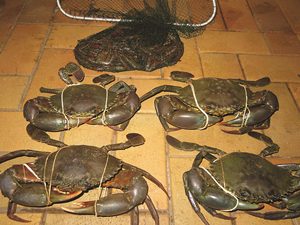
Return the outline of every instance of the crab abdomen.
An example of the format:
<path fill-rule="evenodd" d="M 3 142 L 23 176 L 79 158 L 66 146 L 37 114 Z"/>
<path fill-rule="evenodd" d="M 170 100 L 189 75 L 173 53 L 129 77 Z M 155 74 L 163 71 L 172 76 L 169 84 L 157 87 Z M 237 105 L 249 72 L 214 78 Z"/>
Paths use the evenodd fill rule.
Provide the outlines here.
<path fill-rule="evenodd" d="M 115 103 L 114 101 L 116 97 L 116 93 L 110 91 L 106 92 L 106 90 L 98 85 L 86 84 L 81 85 L 76 85 L 67 87 L 62 93 L 54 95 L 50 97 L 50 103 L 58 112 L 62 112 L 62 105 L 64 106 L 64 110 L 66 114 L 70 115 L 83 116 L 87 116 L 94 115 L 101 112 L 105 108 L 106 94 L 108 94 L 108 100 L 107 109 Z"/>
<path fill-rule="evenodd" d="M 50 154 L 47 160 L 47 156 L 37 159 L 34 164 L 34 170 L 41 179 L 63 191 L 69 191 L 82 190 L 84 191 L 99 185 L 101 180 L 104 182 L 110 179 L 122 169 L 122 161 L 104 152 L 99 148 L 91 146 L 80 145 L 76 146 L 68 146 Z M 45 179 L 44 176 L 44 168 L 45 170 Z"/>
<path fill-rule="evenodd" d="M 220 184 L 233 193 L 240 199 L 243 200 L 256 203 L 263 202 L 272 202 L 280 199 L 291 191 L 291 184 L 292 180 L 291 175 L 288 171 L 273 164 L 261 157 L 250 153 L 234 152 L 223 157 L 215 161 L 211 166 L 211 171 Z"/>
<path fill-rule="evenodd" d="M 246 102 L 245 93 L 245 88 L 237 83 L 231 80 L 222 79 L 214 78 L 203 78 L 205 79 L 192 80 L 192 84 L 194 88 L 198 104 L 208 113 L 212 115 L 218 116 L 222 116 L 228 114 L 236 112 L 244 108 Z M 179 91 L 179 96 L 183 101 L 192 106 L 196 107 L 195 101 L 190 84 Z M 247 95 L 251 97 L 251 91 L 246 87 Z"/>

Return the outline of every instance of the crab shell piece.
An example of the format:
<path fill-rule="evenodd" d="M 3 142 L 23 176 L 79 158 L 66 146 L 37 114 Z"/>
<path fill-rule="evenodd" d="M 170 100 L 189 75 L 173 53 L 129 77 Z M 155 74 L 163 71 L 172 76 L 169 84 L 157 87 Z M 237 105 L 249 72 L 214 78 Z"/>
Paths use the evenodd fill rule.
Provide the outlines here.
<path fill-rule="evenodd" d="M 194 143 L 186 142 L 182 142 L 168 135 L 167 140 L 170 145 L 181 150 L 195 150 L 199 151 L 194 161 L 191 169 L 183 174 L 184 185 L 186 194 L 194 210 L 197 214 L 204 224 L 209 224 L 203 215 L 200 210 L 199 204 L 212 215 L 224 219 L 235 219 L 224 215 L 217 211 L 229 211 L 242 210 L 254 216 L 272 220 L 279 219 L 288 219 L 300 217 L 300 175 L 300 164 L 288 164 L 274 165 L 263 157 L 278 152 L 279 147 L 273 143 L 271 139 L 262 134 L 255 132 L 249 132 L 250 136 L 266 141 L 268 146 L 258 155 L 245 152 L 234 152 L 227 154 L 221 150 L 207 146 L 202 146 Z M 266 213 L 254 212 L 263 208 L 263 204 L 269 204 L 281 210 Z M 209 160 L 210 164 L 208 169 L 201 166 L 203 159 Z M 219 156 L 215 157 L 216 153 Z"/>
<path fill-rule="evenodd" d="M 148 195 L 148 186 L 144 177 L 153 182 L 167 194 L 161 183 L 149 173 L 125 162 L 107 153 L 113 150 L 121 150 L 143 144 L 145 140 L 140 134 L 128 134 L 126 142 L 104 146 L 100 148 L 92 146 L 82 145 L 65 146 L 52 153 L 33 150 L 20 150 L 9 153 L 0 157 L 0 163 L 8 161 L 17 157 L 25 156 L 30 157 L 37 157 L 36 161 L 18 165 L 14 165 L 3 172 L 0 176 L 0 188 L 3 195 L 10 199 L 7 214 L 10 218 L 22 222 L 28 222 L 15 215 L 16 204 L 32 207 L 45 207 L 53 204 L 67 201 L 71 201 L 79 197 L 84 193 L 94 188 L 101 187 L 121 189 L 122 193 L 116 193 L 103 197 L 99 197 L 99 200 L 77 203 L 73 204 L 72 206 L 63 208 L 65 211 L 76 214 L 82 214 L 102 216 L 113 216 L 132 211 L 133 217 L 134 225 L 138 225 L 138 211 L 137 206 L 145 202 L 156 224 L 159 224 L 158 214 L 152 201 Z"/>
<path fill-rule="evenodd" d="M 90 36 L 82 40 L 80 40 L 74 50 L 75 57 L 80 65 L 86 68 L 98 71 L 102 71 L 117 72 L 134 70 L 151 71 L 158 69 L 165 66 L 170 66 L 176 64 L 180 59 L 183 54 L 184 48 L 182 43 L 176 31 L 167 27 L 162 27 L 158 24 L 130 23 L 122 23 Z"/>
<path fill-rule="evenodd" d="M 143 101 L 161 92 L 173 92 L 178 95 L 166 95 L 155 98 L 155 105 L 158 116 L 165 130 L 168 131 L 179 129 L 203 129 L 216 123 L 221 121 L 224 116 L 235 114 L 237 116 L 235 119 L 222 123 L 222 125 L 236 127 L 240 126 L 239 131 L 231 133 L 245 133 L 253 129 L 262 129 L 268 127 L 270 118 L 279 107 L 277 98 L 272 92 L 264 90 L 256 92 L 252 92 L 249 87 L 252 86 L 263 86 L 270 83 L 270 79 L 266 77 L 256 81 L 249 81 L 233 79 L 207 78 L 192 80 L 192 75 L 185 72 L 173 71 L 170 76 L 175 80 L 188 83 L 189 85 L 182 87 L 167 85 L 157 87 L 145 94 L 140 99 Z M 251 111 L 243 115 L 245 108 L 247 108 Z M 173 128 L 169 127 L 169 124 L 175 127 Z"/>

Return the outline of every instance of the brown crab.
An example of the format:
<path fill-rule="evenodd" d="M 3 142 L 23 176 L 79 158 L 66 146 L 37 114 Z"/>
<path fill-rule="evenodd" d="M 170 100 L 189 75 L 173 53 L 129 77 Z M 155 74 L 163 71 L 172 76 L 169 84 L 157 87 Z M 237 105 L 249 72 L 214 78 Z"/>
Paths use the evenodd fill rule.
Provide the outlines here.
<path fill-rule="evenodd" d="M 127 212 L 132 211 L 133 225 L 138 225 L 138 205 L 143 204 L 145 202 L 154 220 L 156 225 L 159 225 L 159 217 L 154 205 L 148 194 L 148 186 L 145 177 L 154 183 L 167 194 L 163 186 L 159 181 L 146 171 L 124 162 L 117 158 L 108 154 L 109 151 L 122 150 L 131 147 L 142 145 L 145 141 L 143 137 L 138 134 L 132 133 L 127 135 L 127 142 L 104 146 L 100 148 L 92 146 L 82 145 L 66 145 L 54 152 L 47 152 L 32 150 L 19 150 L 0 156 L 0 163 L 22 156 L 33 157 L 37 157 L 36 161 L 23 164 L 14 165 L 0 174 L 0 188 L 3 195 L 9 199 L 8 210 L 7 214 L 9 218 L 22 222 L 29 222 L 15 215 L 17 204 L 30 207 L 45 207 L 57 203 L 71 201 L 79 197 L 85 192 L 97 187 L 114 188 L 122 190 L 124 193 L 117 193 L 101 197 L 97 200 L 78 203 L 71 207 L 66 207 L 62 209 L 73 214 L 83 214 L 101 216 L 116 216 Z"/>
<path fill-rule="evenodd" d="M 235 114 L 237 118 L 222 123 L 222 125 L 236 127 L 241 127 L 236 131 L 223 131 L 238 134 L 246 133 L 253 129 L 261 129 L 268 128 L 270 123 L 270 118 L 279 107 L 277 97 L 270 91 L 265 90 L 256 92 L 252 92 L 248 86 L 264 86 L 270 83 L 270 79 L 265 77 L 256 81 L 249 81 L 237 79 L 203 78 L 204 79 L 191 80 L 195 76 L 186 72 L 174 71 L 170 74 L 173 80 L 189 83 L 189 85 L 182 87 L 167 85 L 163 85 L 155 88 L 143 95 L 140 99 L 143 101 L 161 92 L 173 92 L 178 95 L 166 95 L 155 98 L 155 106 L 157 114 L 165 130 L 170 131 L 180 129 L 204 129 L 222 120 L 224 116 Z M 175 127 L 171 128 L 169 124 Z"/>
<path fill-rule="evenodd" d="M 41 92 L 54 94 L 49 97 L 44 97 L 40 96 L 27 101 L 24 106 L 24 116 L 30 123 L 27 129 L 28 133 L 33 137 L 36 130 L 45 131 L 62 131 L 85 124 L 98 125 L 106 125 L 115 130 L 124 130 L 128 124 L 130 120 L 140 108 L 140 100 L 136 93 L 136 87 L 129 85 L 122 81 L 117 82 L 108 89 L 103 86 L 111 82 L 116 78 L 112 75 L 104 74 L 93 79 L 94 84 L 74 84 L 69 76 L 74 75 L 79 81 L 83 80 L 84 74 L 78 65 L 69 62 L 66 67 L 59 70 L 59 76 L 69 85 L 62 89 L 55 89 L 41 88 Z"/>
<path fill-rule="evenodd" d="M 195 150 L 199 151 L 194 161 L 191 169 L 183 174 L 183 180 L 186 194 L 192 207 L 204 224 L 209 225 L 207 221 L 200 210 L 199 204 L 212 215 L 224 219 L 234 219 L 234 217 L 229 217 L 217 211 L 231 211 L 241 210 L 251 215 L 266 219 L 273 220 L 288 219 L 300 217 L 300 165 L 295 163 L 289 164 L 274 165 L 264 158 L 277 152 L 279 148 L 271 139 L 262 134 L 251 131 L 249 135 L 265 142 L 268 146 L 258 155 L 245 152 L 234 152 L 227 154 L 219 149 L 187 142 L 181 142 L 173 137 L 167 135 L 167 140 L 169 144 L 178 149 L 187 151 L 191 151 Z M 265 203 L 281 210 L 262 213 L 254 211 L 263 209 Z M 210 168 L 205 168 L 201 166 L 203 159 L 209 160 L 210 164 Z"/>

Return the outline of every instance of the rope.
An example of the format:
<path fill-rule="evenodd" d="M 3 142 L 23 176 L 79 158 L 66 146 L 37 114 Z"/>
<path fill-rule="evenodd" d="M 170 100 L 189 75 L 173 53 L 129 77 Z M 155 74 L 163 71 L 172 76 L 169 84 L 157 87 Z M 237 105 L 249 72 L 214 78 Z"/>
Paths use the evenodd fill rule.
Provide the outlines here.
<path fill-rule="evenodd" d="M 226 193 L 232 196 L 236 201 L 236 203 L 234 207 L 230 209 L 224 210 L 221 211 L 232 211 L 236 210 L 239 204 L 239 199 L 231 192 L 221 185 L 209 171 L 205 168 L 201 166 L 198 166 L 202 169 L 209 175 L 218 186 L 219 187 Z M 224 187 L 225 185 L 225 178 L 224 180 Z"/>
<path fill-rule="evenodd" d="M 29 172 L 30 172 L 39 180 L 41 180 L 39 176 L 33 171 L 31 167 L 29 167 L 26 163 L 22 165 L 25 166 Z M 25 175 L 25 171 L 24 174 Z M 25 176 L 25 177 L 26 177 L 27 176 Z"/>
<path fill-rule="evenodd" d="M 65 113 L 64 104 L 64 92 L 68 87 L 78 85 L 82 85 L 79 83 L 75 83 L 77 84 L 72 84 L 66 85 L 64 89 L 62 90 L 61 95 L 61 105 L 62 113 L 64 116 L 67 122 L 67 128 L 69 131 L 70 127 L 70 122 L 69 117 L 71 118 L 73 117 L 69 116 Z M 77 128 L 80 124 L 80 120 L 77 116 L 76 120 L 77 118 Z"/>
<path fill-rule="evenodd" d="M 98 191 L 98 199 L 100 199 L 102 195 L 103 188 L 101 187 L 104 177 L 104 175 L 106 171 L 109 159 L 109 154 L 107 154 L 106 162 L 104 167 L 102 175 L 100 181 L 98 189 L 99 193 Z M 98 216 L 97 209 L 97 201 L 95 201 L 94 206 L 94 210 L 96 218 Z"/>
<path fill-rule="evenodd" d="M 192 92 L 195 103 L 198 109 L 203 113 L 206 118 L 206 121 L 204 126 L 199 129 L 200 130 L 206 129 L 208 126 L 209 121 L 209 117 L 207 113 L 201 108 L 198 102 L 195 91 L 193 84 L 190 82 L 187 83 L 190 85 Z"/>
<path fill-rule="evenodd" d="M 51 195 L 52 181 L 54 170 L 55 165 L 58 154 L 63 148 L 60 148 L 55 154 L 52 165 L 50 177 L 49 182 L 49 186 L 47 190 L 46 175 L 46 170 L 48 162 L 49 156 L 53 153 L 50 153 L 47 157 L 45 161 L 44 167 L 43 178 L 43 182 L 45 189 L 47 200 L 47 204 L 50 205 L 52 204 L 51 199 L 50 201 Z"/>
<path fill-rule="evenodd" d="M 247 90 L 245 85 L 239 84 L 244 88 L 245 96 L 245 107 L 244 107 L 242 120 L 241 127 L 246 126 L 247 124 L 247 122 L 250 116 L 250 110 L 248 106 L 248 101 Z"/>
<path fill-rule="evenodd" d="M 106 120 L 105 119 L 106 114 L 108 105 L 108 92 L 109 94 L 108 89 L 105 89 L 106 93 L 105 91 L 106 94 L 105 99 L 105 104 L 104 109 L 102 114 L 101 119 L 102 124 L 106 126 L 107 124 Z"/>

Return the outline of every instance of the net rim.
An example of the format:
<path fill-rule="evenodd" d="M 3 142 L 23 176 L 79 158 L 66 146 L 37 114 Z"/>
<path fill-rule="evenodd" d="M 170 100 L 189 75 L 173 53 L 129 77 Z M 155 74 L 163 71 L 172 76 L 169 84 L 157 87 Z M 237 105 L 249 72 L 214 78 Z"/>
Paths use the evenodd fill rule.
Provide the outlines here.
<path fill-rule="evenodd" d="M 132 22 L 133 20 L 128 19 L 124 19 L 106 18 L 93 17 L 77 16 L 73 15 L 66 12 L 63 8 L 60 1 L 62 0 L 57 0 L 57 5 L 60 11 L 66 16 L 73 19 L 83 20 L 94 21 L 100 21 L 117 23 L 118 22 Z M 213 10 L 212 14 L 207 21 L 198 24 L 182 23 L 172 23 L 172 25 L 176 26 L 180 26 L 199 27 L 203 27 L 207 25 L 211 22 L 212 22 L 216 15 L 217 9 L 217 7 L 216 0 L 212 0 L 213 6 Z"/>

